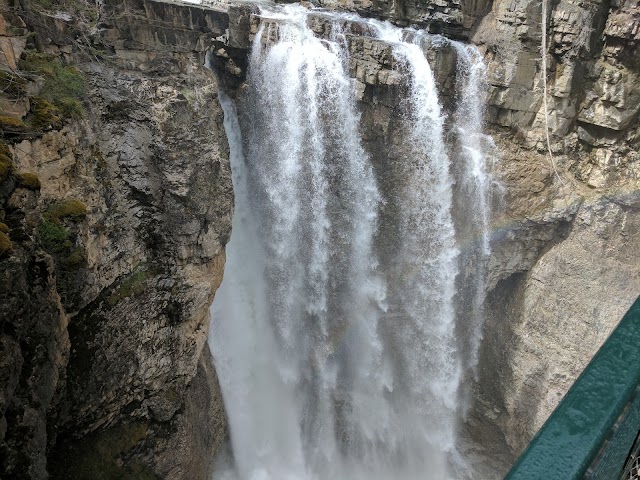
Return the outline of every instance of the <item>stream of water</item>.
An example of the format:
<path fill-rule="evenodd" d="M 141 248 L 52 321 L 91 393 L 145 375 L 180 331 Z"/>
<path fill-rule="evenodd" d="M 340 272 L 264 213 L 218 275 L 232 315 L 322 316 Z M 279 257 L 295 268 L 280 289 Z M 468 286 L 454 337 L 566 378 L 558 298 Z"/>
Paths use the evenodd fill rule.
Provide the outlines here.
<path fill-rule="evenodd" d="M 475 367 L 481 335 L 485 261 L 488 255 L 489 181 L 481 145 L 483 64 L 475 49 L 457 43 L 460 99 L 452 121 L 460 136 L 459 151 L 453 152 L 445 139 L 445 119 L 432 69 L 424 53 L 429 35 L 350 15 L 326 14 L 332 31 L 320 39 L 308 25 L 310 12 L 298 6 L 263 9 L 261 25 L 252 46 L 246 93 L 240 105 L 221 93 L 231 157 L 236 204 L 224 278 L 213 304 L 210 342 L 228 416 L 231 442 L 229 458 L 220 462 L 215 478 L 250 480 L 404 480 L 457 478 L 466 467 L 457 452 L 457 434 L 464 403 L 461 383 Z M 393 256 L 379 254 L 381 208 L 387 201 L 362 138 L 354 81 L 349 75 L 345 20 L 365 24 L 372 37 L 391 44 L 396 69 L 406 77 L 407 93 L 400 103 L 406 128 L 403 164 L 404 178 L 394 201 L 400 205 Z M 461 330 L 456 307 L 461 260 L 465 257 L 456 228 L 454 195 L 464 195 L 463 203 L 472 205 L 470 235 L 476 235 L 470 301 L 475 314 Z M 453 178 L 452 157 L 464 163 L 462 178 Z"/>

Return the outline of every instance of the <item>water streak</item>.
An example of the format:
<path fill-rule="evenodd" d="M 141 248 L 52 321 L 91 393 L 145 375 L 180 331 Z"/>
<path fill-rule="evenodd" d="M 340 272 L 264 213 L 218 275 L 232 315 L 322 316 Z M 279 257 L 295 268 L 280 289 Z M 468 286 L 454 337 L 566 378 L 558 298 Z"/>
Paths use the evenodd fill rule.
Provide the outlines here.
<path fill-rule="evenodd" d="M 475 375 L 478 362 L 478 358 L 484 324 L 484 302 L 486 294 L 486 281 L 487 265 L 491 251 L 490 246 L 489 225 L 492 183 L 487 164 L 495 147 L 491 138 L 483 132 L 484 104 L 486 93 L 486 68 L 481 56 L 475 47 L 456 42 L 452 42 L 457 54 L 457 86 L 459 99 L 455 116 L 454 128 L 458 138 L 459 177 L 460 181 L 456 211 L 460 219 L 458 231 L 467 247 L 462 259 L 467 271 L 463 279 L 464 284 L 459 287 L 459 295 L 464 296 L 468 292 L 462 308 L 468 312 L 467 320 L 468 324 L 467 329 L 460 335 L 466 342 L 465 369 Z"/>

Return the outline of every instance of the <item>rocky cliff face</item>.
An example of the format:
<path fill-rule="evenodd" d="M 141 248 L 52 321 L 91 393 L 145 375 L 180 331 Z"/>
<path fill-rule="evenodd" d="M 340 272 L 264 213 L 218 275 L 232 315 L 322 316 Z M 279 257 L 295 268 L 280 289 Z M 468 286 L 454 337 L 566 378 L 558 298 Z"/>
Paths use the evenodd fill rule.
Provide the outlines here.
<path fill-rule="evenodd" d="M 205 478 L 210 470 L 214 452 L 224 436 L 225 423 L 221 400 L 207 348 L 208 308 L 222 277 L 225 245 L 229 236 L 233 201 L 228 155 L 214 75 L 204 67 L 204 50 L 190 37 L 159 39 L 137 26 L 135 39 L 124 27 L 134 23 L 136 3 L 121 11 L 79 4 L 69 15 L 56 14 L 41 4 L 3 3 L 4 64 L 2 101 L 14 110 L 4 109 L 2 120 L 2 175 L 0 188 L 2 239 L 0 306 L 2 324 L 0 469 L 7 478 L 47 478 L 47 469 L 54 478 L 120 478 Z"/>
<path fill-rule="evenodd" d="M 640 157 L 638 36 L 640 32 L 640 8 L 633 2 L 582 4 L 562 1 L 549 8 L 548 71 L 549 130 L 553 157 L 545 153 L 545 126 L 539 56 L 541 12 L 534 2 L 495 2 L 470 37 L 487 51 L 489 86 L 488 118 L 502 152 L 495 170 L 506 189 L 504 215 L 497 221 L 491 272 L 493 276 L 477 399 L 481 415 L 497 421 L 514 453 L 520 452 L 549 414 L 640 292 L 637 253 L 640 237 L 638 226 L 639 186 L 637 171 Z"/>

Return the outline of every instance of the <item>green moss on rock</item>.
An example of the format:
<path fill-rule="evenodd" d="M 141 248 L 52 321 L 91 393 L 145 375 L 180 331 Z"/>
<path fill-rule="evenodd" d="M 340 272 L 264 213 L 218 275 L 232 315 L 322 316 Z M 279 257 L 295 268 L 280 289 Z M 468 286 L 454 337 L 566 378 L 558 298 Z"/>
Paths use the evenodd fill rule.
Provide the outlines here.
<path fill-rule="evenodd" d="M 0 115 L 0 133 L 4 134 L 8 134 L 23 133 L 28 131 L 28 126 L 21 120 L 10 116 L 4 115 Z"/>
<path fill-rule="evenodd" d="M 123 298 L 140 295 L 144 291 L 146 282 L 150 275 L 149 271 L 140 270 L 134 273 L 126 280 L 108 297 L 106 301 L 109 306 L 113 306 L 120 302 Z"/>
<path fill-rule="evenodd" d="M 69 199 L 65 200 L 59 201 L 49 206 L 42 216 L 51 223 L 59 224 L 62 219 L 67 218 L 73 221 L 78 221 L 86 217 L 87 209 L 86 205 L 76 199 Z"/>
<path fill-rule="evenodd" d="M 0 155 L 4 155 L 10 158 L 12 158 L 12 154 L 7 144 L 3 142 L 0 142 Z"/>
<path fill-rule="evenodd" d="M 166 400 L 172 403 L 176 403 L 180 401 L 182 399 L 181 398 L 175 386 L 171 386 L 166 390 L 165 395 Z"/>
<path fill-rule="evenodd" d="M 55 463 L 52 473 L 53 480 L 119 480 L 123 479 L 134 480 L 154 480 L 158 478 L 149 467 L 138 461 L 123 461 L 122 457 L 133 450 L 139 444 L 146 439 L 149 433 L 149 424 L 140 420 L 114 427 L 92 434 L 76 443 L 70 447 L 65 445 L 64 457 Z"/>
<path fill-rule="evenodd" d="M 9 232 L 9 227 L 4 223 L 0 222 L 0 232 L 5 233 L 5 234 Z"/>
<path fill-rule="evenodd" d="M 94 147 L 94 156 L 96 168 L 101 172 L 107 169 L 107 164 L 103 154 L 100 150 Z"/>
<path fill-rule="evenodd" d="M 23 172 L 16 175 L 16 179 L 19 186 L 29 189 L 34 190 L 38 190 L 42 187 L 39 179 L 37 175 L 33 173 L 29 172 Z"/>
<path fill-rule="evenodd" d="M 7 179 L 14 169 L 14 166 L 10 152 L 5 153 L 4 149 L 0 148 L 0 182 L 1 182 Z"/>
<path fill-rule="evenodd" d="M 10 255 L 13 250 L 13 245 L 11 241 L 8 236 L 4 232 L 0 232 L 0 257 L 5 257 L 9 255 Z"/>
<path fill-rule="evenodd" d="M 62 114 L 60 109 L 47 100 L 41 97 L 33 97 L 31 100 L 31 112 L 33 116 L 31 120 L 31 123 L 34 128 L 42 130 L 51 128 L 56 129 L 62 128 Z"/>

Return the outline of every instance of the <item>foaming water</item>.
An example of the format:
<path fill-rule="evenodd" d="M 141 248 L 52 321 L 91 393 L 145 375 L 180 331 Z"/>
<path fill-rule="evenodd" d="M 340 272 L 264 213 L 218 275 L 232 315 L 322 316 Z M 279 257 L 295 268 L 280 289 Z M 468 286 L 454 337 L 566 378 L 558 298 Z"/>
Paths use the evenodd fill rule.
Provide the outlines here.
<path fill-rule="evenodd" d="M 224 279 L 212 307 L 211 345 L 229 420 L 231 446 L 219 464 L 214 478 L 250 480 L 452 479 L 451 464 L 455 463 L 457 430 L 460 413 L 460 386 L 467 364 L 457 337 L 455 301 L 459 259 L 453 216 L 453 179 L 445 136 L 445 123 L 431 67 L 424 54 L 423 35 L 373 21 L 366 22 L 372 35 L 391 44 L 398 70 L 407 74 L 407 93 L 400 105 L 407 130 L 405 178 L 398 201 L 401 205 L 397 248 L 393 258 L 379 258 L 376 246 L 383 194 L 379 190 L 371 161 L 362 144 L 353 81 L 349 76 L 345 21 L 360 21 L 353 15 L 331 14 L 330 30 L 321 40 L 308 25 L 308 11 L 296 6 L 265 10 L 251 52 L 247 92 L 239 106 L 221 93 L 230 148 L 236 205 Z M 459 123 L 459 128 L 481 132 L 481 110 L 477 123 Z M 470 172 L 471 192 L 485 188 L 475 186 L 481 179 Z M 486 228 L 488 217 L 479 221 Z"/>
<path fill-rule="evenodd" d="M 409 448 L 417 448 L 413 455 L 419 456 L 426 447 L 449 453 L 454 452 L 458 417 L 458 391 L 462 370 L 455 334 L 454 300 L 458 250 L 455 244 L 455 233 L 451 214 L 452 200 L 452 177 L 449 171 L 449 160 L 444 141 L 444 120 L 439 102 L 433 73 L 422 49 L 423 36 L 414 31 L 404 31 L 387 24 L 370 22 L 376 29 L 378 38 L 393 44 L 393 53 L 399 68 L 407 73 L 409 89 L 404 104 L 407 145 L 404 151 L 408 165 L 405 174 L 407 180 L 401 201 L 400 243 L 396 262 L 402 273 L 396 281 L 400 319 L 397 324 L 403 366 L 404 388 L 399 396 L 406 416 L 407 429 L 417 430 Z M 443 478 L 444 474 L 434 474 L 429 478 Z"/>

